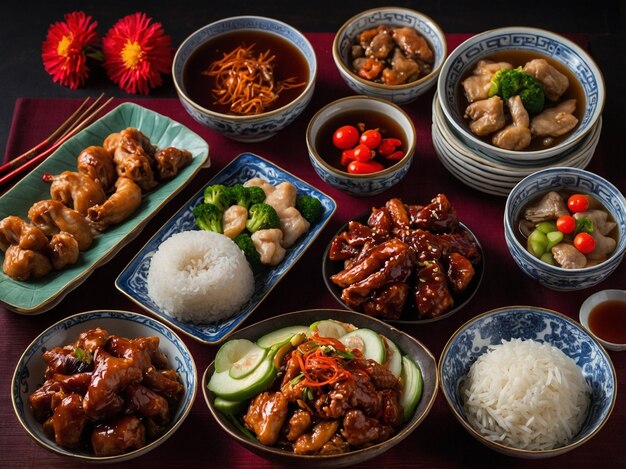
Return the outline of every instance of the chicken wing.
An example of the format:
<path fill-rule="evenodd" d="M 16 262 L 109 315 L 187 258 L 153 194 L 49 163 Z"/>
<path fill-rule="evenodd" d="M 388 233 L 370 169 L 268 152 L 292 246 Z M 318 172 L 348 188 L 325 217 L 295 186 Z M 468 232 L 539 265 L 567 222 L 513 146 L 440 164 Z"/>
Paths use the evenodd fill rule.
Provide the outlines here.
<path fill-rule="evenodd" d="M 427 41 L 412 28 L 408 27 L 402 27 L 392 29 L 392 37 L 395 42 L 404 52 L 409 58 L 418 58 L 427 63 L 432 63 L 434 60 L 434 55 Z"/>
<path fill-rule="evenodd" d="M 48 240 L 45 234 L 38 228 L 16 216 L 8 216 L 0 221 L 0 249 L 5 252 L 11 244 L 18 245 L 21 249 L 28 250 L 33 250 L 43 252 L 48 244 Z"/>
<path fill-rule="evenodd" d="M 3 270 L 6 275 L 16 280 L 23 281 L 27 280 L 31 277 L 35 279 L 45 276 L 53 268 L 48 257 L 36 251 L 22 249 L 17 245 L 10 245 L 6 251 L 3 264 Z"/>
<path fill-rule="evenodd" d="M 469 125 L 471 130 L 475 135 L 482 136 L 488 135 L 504 127 L 506 123 L 504 115 L 503 100 L 498 96 L 494 96 L 490 98 L 474 102 L 467 107 L 465 113 L 465 118 L 471 118 L 472 120 Z"/>
<path fill-rule="evenodd" d="M 543 86 L 544 91 L 547 98 L 552 101 L 557 101 L 567 89 L 569 86 L 569 81 L 566 75 L 563 74 L 550 64 L 544 59 L 533 59 L 524 65 L 523 71 L 535 77 Z"/>
<path fill-rule="evenodd" d="M 107 194 L 112 188 L 117 176 L 113 159 L 112 153 L 108 151 L 103 147 L 99 146 L 90 146 L 83 150 L 79 155 L 77 159 L 77 163 L 78 171 L 86 175 L 98 183 Z"/>
<path fill-rule="evenodd" d="M 141 189 L 132 179 L 125 177 L 119 177 L 115 183 L 116 191 L 103 203 L 90 208 L 88 211 L 88 218 L 99 231 L 103 231 L 111 225 L 120 223 L 126 219 L 140 207 L 141 203 Z"/>
<path fill-rule="evenodd" d="M 73 265 L 78 261 L 79 251 L 78 243 L 74 237 L 69 233 L 65 232 L 61 232 L 52 236 L 48 245 L 48 251 L 52 265 L 56 270 L 60 270 L 69 265 Z"/>
<path fill-rule="evenodd" d="M 34 225 L 41 229 L 48 236 L 52 236 L 62 231 L 69 233 L 75 238 L 81 251 L 88 249 L 94 239 L 89 225 L 85 218 L 78 212 L 67 207 L 59 201 L 53 200 L 43 200 L 35 203 L 29 210 L 28 215 Z"/>
<path fill-rule="evenodd" d="M 512 124 L 507 126 L 492 136 L 492 143 L 497 147 L 510 150 L 522 150 L 526 148 L 530 145 L 532 135 L 529 127 L 530 121 L 528 113 L 524 107 L 520 96 L 516 95 L 511 97 L 507 102 L 512 119 Z"/>
<path fill-rule="evenodd" d="M 531 126 L 531 130 L 532 134 L 541 137 L 557 137 L 562 135 L 574 128 L 577 124 L 578 120 L 573 114 L 576 108 L 576 99 L 569 99 L 553 107 L 546 109 L 532 119 Z"/>
<path fill-rule="evenodd" d="M 77 172 L 65 171 L 58 175 L 49 176 L 46 180 L 52 182 L 50 189 L 51 199 L 60 201 L 68 207 L 72 208 L 84 216 L 89 208 L 95 205 L 100 204 L 107 198 L 101 185 L 88 176 L 83 173 Z"/>
<path fill-rule="evenodd" d="M 154 157 L 160 180 L 166 180 L 175 177 L 181 169 L 187 165 L 192 159 L 192 155 L 189 151 L 171 147 L 166 148 L 156 152 Z"/>

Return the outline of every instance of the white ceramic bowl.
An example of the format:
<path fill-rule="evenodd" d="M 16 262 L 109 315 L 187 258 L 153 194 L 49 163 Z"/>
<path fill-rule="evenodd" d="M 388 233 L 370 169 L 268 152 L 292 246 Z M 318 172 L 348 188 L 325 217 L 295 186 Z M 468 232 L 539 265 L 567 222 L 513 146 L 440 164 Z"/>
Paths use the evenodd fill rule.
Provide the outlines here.
<path fill-rule="evenodd" d="M 363 96 L 352 96 L 335 101 L 325 106 L 314 115 L 309 124 L 306 133 L 306 141 L 310 160 L 316 172 L 322 180 L 334 187 L 353 195 L 362 196 L 368 196 L 378 194 L 387 190 L 399 182 L 406 174 L 411 166 L 416 144 L 416 134 L 414 126 L 409 116 L 398 106 L 386 100 Z M 352 174 L 338 169 L 327 162 L 317 149 L 316 142 L 319 131 L 327 120 L 341 114 L 355 110 L 372 111 L 387 115 L 399 125 L 406 138 L 407 151 L 403 158 L 392 166 L 378 172 L 370 174 Z"/>
<path fill-rule="evenodd" d="M 277 20 L 256 16 L 240 16 L 220 20 L 203 27 L 193 33 L 181 44 L 174 57 L 172 68 L 173 81 L 180 100 L 184 108 L 196 121 L 221 134 L 234 140 L 246 142 L 256 142 L 268 139 L 287 126 L 296 119 L 309 103 L 313 95 L 317 71 L 317 61 L 314 49 L 308 40 L 297 29 Z M 218 113 L 197 104 L 188 96 L 183 80 L 183 72 L 185 64 L 191 55 L 206 42 L 224 34 L 241 30 L 270 32 L 281 37 L 294 45 L 302 53 L 307 63 L 309 72 L 306 85 L 300 94 L 293 100 L 280 108 L 252 116 L 241 116 Z"/>
<path fill-rule="evenodd" d="M 419 12 L 405 8 L 393 7 L 385 7 L 368 10 L 358 14 L 351 18 L 340 28 L 335 37 L 332 50 L 335 63 L 342 77 L 349 87 L 357 93 L 389 100 L 398 104 L 406 104 L 414 100 L 434 86 L 447 54 L 447 45 L 444 33 L 438 25 L 429 17 Z M 380 25 L 405 26 L 415 28 L 427 41 L 433 50 L 435 58 L 433 70 L 430 74 L 410 83 L 394 86 L 371 82 L 360 77 L 351 71 L 349 58 L 350 50 L 356 37 L 363 31 Z"/>
<path fill-rule="evenodd" d="M 455 49 L 445 61 L 438 80 L 437 93 L 446 119 L 451 128 L 463 141 L 466 145 L 502 161 L 539 162 L 563 154 L 581 141 L 597 122 L 601 115 L 605 100 L 605 88 L 602 73 L 591 57 L 582 49 L 571 41 L 555 33 L 530 27 L 508 27 L 487 31 L 471 37 Z M 456 104 L 461 80 L 469 70 L 473 68 L 477 61 L 494 53 L 507 50 L 526 50 L 541 54 L 561 63 L 569 69 L 582 85 L 585 98 L 583 117 L 572 134 L 560 143 L 550 148 L 534 151 L 515 151 L 502 149 L 485 142 L 472 134 Z"/>
<path fill-rule="evenodd" d="M 610 342 L 600 337 L 593 332 L 589 325 L 589 316 L 592 310 L 598 305 L 607 301 L 617 301 L 626 302 L 626 290 L 611 289 L 596 292 L 585 300 L 581 306 L 579 313 L 579 320 L 582 326 L 586 329 L 607 349 L 615 351 L 626 351 L 626 344 L 619 344 Z"/>
<path fill-rule="evenodd" d="M 19 422 L 28 434 L 41 446 L 57 454 L 80 460 L 84 463 L 108 463 L 125 461 L 142 455 L 162 444 L 180 427 L 191 409 L 196 393 L 197 372 L 193 358 L 183 341 L 168 327 L 149 317 L 132 312 L 106 310 L 85 312 L 71 316 L 56 323 L 39 335 L 27 348 L 18 361 L 12 380 L 11 390 L 13 407 Z M 84 449 L 74 450 L 63 448 L 46 436 L 41 423 L 35 419 L 29 407 L 28 396 L 43 384 L 46 365 L 42 356 L 43 351 L 74 342 L 80 333 L 96 327 L 103 328 L 113 335 L 129 338 L 155 336 L 160 339 L 160 349 L 167 357 L 170 367 L 178 372 L 184 388 L 184 393 L 178 406 L 173 413 L 171 423 L 163 435 L 139 449 L 116 456 L 99 457 Z"/>

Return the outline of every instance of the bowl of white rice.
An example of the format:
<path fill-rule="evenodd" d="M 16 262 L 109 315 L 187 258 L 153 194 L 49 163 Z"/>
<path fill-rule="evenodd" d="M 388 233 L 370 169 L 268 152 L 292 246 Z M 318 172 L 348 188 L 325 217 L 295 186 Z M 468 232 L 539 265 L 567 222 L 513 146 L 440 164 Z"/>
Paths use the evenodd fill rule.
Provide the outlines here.
<path fill-rule="evenodd" d="M 454 415 L 471 436 L 490 448 L 506 455 L 530 459 L 537 459 L 560 455 L 582 445 L 600 431 L 612 412 L 617 394 L 617 381 L 614 367 L 604 348 L 576 322 L 562 314 L 542 308 L 527 306 L 510 306 L 490 311 L 474 318 L 459 328 L 448 341 L 440 357 L 438 369 L 443 394 Z"/>

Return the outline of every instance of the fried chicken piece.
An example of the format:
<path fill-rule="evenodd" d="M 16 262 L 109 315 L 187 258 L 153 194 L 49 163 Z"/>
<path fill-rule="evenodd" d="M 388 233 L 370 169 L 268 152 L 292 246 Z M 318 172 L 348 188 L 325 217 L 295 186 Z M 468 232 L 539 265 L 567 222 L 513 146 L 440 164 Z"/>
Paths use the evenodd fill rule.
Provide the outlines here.
<path fill-rule="evenodd" d="M 16 216 L 8 216 L 0 221 L 0 249 L 5 252 L 11 244 L 17 245 L 24 250 L 32 250 L 42 252 L 46 249 L 48 242 L 46 235 L 38 228 L 34 226 L 22 219 Z"/>
<path fill-rule="evenodd" d="M 82 434 L 86 426 L 88 419 L 83 409 L 82 402 L 82 397 L 77 394 L 73 393 L 63 399 L 60 404 L 54 410 L 52 421 L 54 431 L 55 441 L 59 446 L 70 449 L 75 449 L 80 447 Z"/>
<path fill-rule="evenodd" d="M 430 63 L 434 62 L 434 54 L 428 43 L 415 29 L 408 27 L 403 27 L 399 28 L 393 28 L 392 33 L 393 40 L 403 51 L 408 58 L 418 58 L 426 63 Z"/>
<path fill-rule="evenodd" d="M 431 261 L 418 271 L 418 280 L 415 291 L 416 304 L 420 318 L 434 318 L 446 312 L 453 306 L 454 302 L 449 290 L 444 270 L 439 261 Z"/>
<path fill-rule="evenodd" d="M 52 265 L 56 270 L 60 270 L 70 265 L 75 264 L 78 260 L 80 252 L 78 243 L 74 237 L 70 233 L 63 232 L 63 231 L 52 236 L 48 244 L 48 251 Z"/>
<path fill-rule="evenodd" d="M 154 157 L 158 172 L 159 180 L 165 180 L 170 179 L 176 176 L 181 169 L 191 162 L 192 158 L 192 154 L 188 151 L 172 147 L 166 148 L 156 152 Z"/>
<path fill-rule="evenodd" d="M 472 119 L 469 125 L 471 131 L 478 136 L 484 136 L 489 135 L 501 129 L 505 126 L 506 122 L 504 114 L 503 100 L 498 95 L 493 97 L 473 102 L 466 108 L 464 117 Z"/>
<path fill-rule="evenodd" d="M 276 442 L 280 434 L 280 430 L 287 418 L 288 406 L 287 399 L 279 392 L 263 392 L 255 397 L 251 402 L 244 418 L 245 425 L 256 434 L 258 440 L 263 444 L 269 446 L 273 446 Z"/>
<path fill-rule="evenodd" d="M 31 278 L 36 279 L 45 276 L 52 268 L 49 258 L 37 251 L 21 249 L 18 245 L 10 245 L 5 253 L 3 265 L 3 270 L 5 274 L 14 279 L 20 281 L 25 281 Z"/>
<path fill-rule="evenodd" d="M 53 175 L 46 178 L 47 182 L 52 182 L 50 189 L 51 199 L 60 201 L 68 207 L 72 208 L 85 217 L 89 208 L 102 203 L 107 198 L 101 185 L 86 174 L 79 172 L 65 171 L 58 175 Z"/>
<path fill-rule="evenodd" d="M 69 233 L 77 240 L 80 252 L 88 249 L 94 239 L 89 225 L 85 218 L 78 212 L 67 207 L 59 201 L 53 200 L 42 200 L 35 203 L 29 210 L 28 215 L 34 225 L 41 229 L 48 236 L 52 236 L 62 231 Z"/>
<path fill-rule="evenodd" d="M 358 447 L 386 440 L 390 436 L 393 431 L 392 427 L 388 425 L 382 425 L 377 418 L 368 417 L 360 410 L 354 409 L 347 412 L 343 420 L 343 427 L 340 433 L 350 445 Z"/>
<path fill-rule="evenodd" d="M 112 153 L 100 146 L 90 146 L 83 150 L 77 158 L 77 167 L 79 172 L 86 175 L 99 184 L 107 194 L 112 188 L 117 176 L 113 159 Z"/>
<path fill-rule="evenodd" d="M 88 211 L 88 218 L 99 231 L 103 231 L 111 225 L 118 224 L 130 217 L 140 206 L 142 193 L 141 188 L 132 179 L 122 176 L 117 179 L 115 184 L 116 190 L 104 203 L 91 207 Z"/>
<path fill-rule="evenodd" d="M 97 425 L 94 430 L 91 437 L 91 442 L 94 453 L 98 457 L 119 455 L 145 446 L 146 442 L 145 427 L 139 418 L 135 416 L 121 416 L 110 422 Z"/>
<path fill-rule="evenodd" d="M 339 421 L 320 421 L 315 425 L 311 431 L 300 436 L 295 442 L 293 446 L 295 454 L 317 454 L 327 442 L 331 440 L 339 426 Z"/>

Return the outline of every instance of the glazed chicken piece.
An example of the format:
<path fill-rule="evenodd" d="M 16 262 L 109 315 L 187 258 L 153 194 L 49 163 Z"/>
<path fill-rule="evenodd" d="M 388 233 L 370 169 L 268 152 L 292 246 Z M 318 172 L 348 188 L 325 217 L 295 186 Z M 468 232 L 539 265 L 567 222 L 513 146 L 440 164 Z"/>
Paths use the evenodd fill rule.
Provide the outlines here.
<path fill-rule="evenodd" d="M 322 448 L 335 434 L 339 426 L 339 422 L 334 420 L 332 421 L 321 421 L 314 426 L 311 431 L 300 436 L 295 442 L 293 446 L 295 454 L 317 454 Z"/>
<path fill-rule="evenodd" d="M 388 211 L 391 218 L 393 228 L 400 230 L 404 230 L 409 228 L 410 224 L 410 220 L 409 215 L 404 205 L 400 199 L 394 198 L 386 201 L 385 207 Z"/>
<path fill-rule="evenodd" d="M 412 227 L 419 228 L 437 233 L 454 231 L 458 228 L 459 223 L 456 211 L 448 199 L 444 194 L 439 194 L 432 199 L 430 204 L 424 206 L 418 211 L 409 211 L 410 223 Z"/>
<path fill-rule="evenodd" d="M 10 245 L 5 253 L 3 265 L 3 269 L 4 273 L 15 280 L 21 281 L 25 281 L 31 278 L 36 279 L 45 276 L 52 268 L 49 258 L 37 251 L 21 249 L 18 245 Z"/>
<path fill-rule="evenodd" d="M 395 389 L 398 383 L 398 378 L 386 367 L 371 359 L 360 358 L 354 360 L 354 365 L 364 372 L 370 377 L 374 387 L 378 390 L 388 390 Z"/>
<path fill-rule="evenodd" d="M 260 178 L 256 177 L 251 179 L 250 179 L 243 184 L 244 187 L 249 187 L 254 186 L 261 187 L 267 197 L 276 190 L 275 186 Z M 294 204 L 295 206 L 295 201 Z"/>
<path fill-rule="evenodd" d="M 430 63 L 434 62 L 434 57 L 433 52 L 428 43 L 415 29 L 408 27 L 402 27 L 392 29 L 392 37 L 395 42 L 404 52 L 409 58 L 418 58 L 426 63 Z"/>
<path fill-rule="evenodd" d="M 41 387 L 37 389 L 28 397 L 29 407 L 32 412 L 35 419 L 39 422 L 43 422 L 53 415 L 53 410 L 67 395 L 60 383 L 51 379 L 47 379 Z"/>
<path fill-rule="evenodd" d="M 88 420 L 82 406 L 82 398 L 79 394 L 72 393 L 61 401 L 60 405 L 56 406 L 52 420 L 54 431 L 55 443 L 62 447 L 70 449 L 75 449 L 81 446 L 81 437 Z"/>
<path fill-rule="evenodd" d="M 300 374 L 301 370 L 299 363 L 296 357 L 292 353 L 287 355 L 286 361 L 284 369 L 285 369 L 284 375 L 281 383 L 280 390 L 281 392 L 289 402 L 297 402 L 297 400 L 302 399 L 304 390 L 302 386 L 294 385 L 291 382 L 294 378 Z"/>
<path fill-rule="evenodd" d="M 400 49 L 395 49 L 391 62 L 392 68 L 386 67 L 382 73 L 382 82 L 388 85 L 399 85 L 414 81 L 419 77 L 421 70 L 419 64 L 415 61 L 404 56 Z"/>
<path fill-rule="evenodd" d="M 298 238 L 309 230 L 310 224 L 295 207 L 289 207 L 281 211 L 279 216 L 280 220 L 280 228 L 283 233 L 283 239 L 282 244 L 284 248 L 289 248 L 296 242 Z"/>
<path fill-rule="evenodd" d="M 46 249 L 48 242 L 46 235 L 38 228 L 34 226 L 22 219 L 16 216 L 8 216 L 0 221 L 0 249 L 5 252 L 11 244 L 17 245 L 24 250 L 32 250 L 42 252 Z"/>
<path fill-rule="evenodd" d="M 391 32 L 388 27 L 381 25 L 376 28 L 376 33 L 364 47 L 366 56 L 378 59 L 384 59 L 392 52 L 394 45 L 394 41 L 391 35 Z M 362 46 L 367 41 L 363 40 L 361 42 Z M 362 33 L 361 37 L 365 39 L 365 37 Z"/>
<path fill-rule="evenodd" d="M 110 337 L 108 331 L 99 327 L 98 327 L 82 332 L 73 345 L 67 348 L 72 350 L 79 348 L 93 355 L 97 348 L 105 346 Z"/>
<path fill-rule="evenodd" d="M 222 226 L 223 234 L 231 239 L 235 238 L 246 229 L 246 224 L 248 217 L 248 212 L 246 208 L 238 205 L 232 205 L 224 211 L 222 218 Z"/>
<path fill-rule="evenodd" d="M 165 398 L 172 407 L 180 401 L 184 388 L 182 384 L 179 380 L 179 377 L 175 370 L 156 370 L 152 365 L 144 374 L 143 385 Z"/>
<path fill-rule="evenodd" d="M 296 207 L 297 189 L 290 182 L 283 182 L 275 186 L 275 190 L 268 194 L 264 202 L 273 207 L 279 216 L 282 216 L 283 211 L 291 207 Z"/>
<path fill-rule="evenodd" d="M 110 134 L 104 141 L 103 145 L 106 150 L 113 154 L 117 148 L 122 147 L 125 152 L 132 153 L 136 151 L 139 148 L 145 152 L 150 158 L 154 157 L 155 151 L 155 147 L 151 143 L 149 138 L 138 129 L 129 127 L 117 133 Z"/>
<path fill-rule="evenodd" d="M 512 64 L 505 62 L 495 62 L 488 60 L 480 60 L 477 64 L 472 73 L 472 75 L 467 78 L 461 83 L 464 89 L 465 95 L 469 103 L 489 98 L 489 90 L 491 86 L 491 79 L 496 72 L 501 69 L 512 70 Z"/>
<path fill-rule="evenodd" d="M 192 158 L 192 154 L 188 151 L 172 147 L 166 148 L 156 152 L 154 157 L 158 172 L 159 178 L 161 180 L 166 180 L 175 177 L 181 169 L 191 162 Z"/>
<path fill-rule="evenodd" d="M 88 211 L 88 218 L 98 231 L 103 231 L 111 225 L 118 224 L 125 220 L 137 210 L 141 204 L 141 189 L 135 181 L 126 177 L 120 176 L 115 183 L 116 191 L 103 203 L 90 208 Z"/>
<path fill-rule="evenodd" d="M 70 265 L 75 264 L 78 260 L 80 251 L 76 239 L 69 233 L 63 231 L 52 236 L 48 244 L 48 251 L 52 265 L 56 270 L 60 270 Z"/>
<path fill-rule="evenodd" d="M 372 40 L 379 32 L 379 27 L 374 27 L 376 28 L 371 28 L 363 31 L 359 34 L 358 41 L 363 50 L 367 49 Z"/>
<path fill-rule="evenodd" d="M 77 166 L 79 172 L 86 175 L 99 184 L 107 194 L 112 188 L 117 176 L 113 159 L 112 153 L 108 151 L 103 147 L 99 146 L 90 146 L 83 150 L 77 158 Z"/>
<path fill-rule="evenodd" d="M 89 225 L 85 218 L 78 212 L 65 206 L 61 202 L 53 200 L 43 200 L 35 203 L 29 210 L 28 215 L 34 225 L 41 229 L 48 236 L 52 236 L 62 231 L 69 233 L 75 238 L 81 251 L 88 249 L 94 239 Z"/>
<path fill-rule="evenodd" d="M 474 102 L 466 108 L 464 117 L 472 119 L 469 125 L 471 131 L 476 135 L 481 136 L 485 136 L 497 131 L 504 127 L 506 123 L 505 119 L 502 99 L 498 96 L 494 96 L 490 98 Z"/>
<path fill-rule="evenodd" d="M 66 348 L 55 347 L 44 352 L 43 357 L 47 365 L 45 375 L 46 379 L 51 379 L 57 375 L 71 375 L 76 373 L 80 373 L 93 370 L 93 362 L 89 363 L 85 361 L 78 359 L 74 352 L 74 348 L 64 347 Z"/>
<path fill-rule="evenodd" d="M 284 259 L 286 252 L 285 248 L 282 246 L 283 240 L 283 234 L 281 230 L 277 228 L 260 230 L 252 234 L 251 238 L 255 247 L 261 258 L 261 263 L 265 265 L 276 266 Z"/>
<path fill-rule="evenodd" d="M 109 423 L 105 423 L 97 425 L 92 433 L 91 440 L 92 448 L 96 456 L 112 456 L 122 454 L 145 446 L 146 441 L 145 428 L 140 419 L 135 416 L 122 416 Z"/>
<path fill-rule="evenodd" d="M 152 364 L 158 369 L 166 369 L 169 365 L 167 357 L 164 352 L 163 353 L 159 347 L 160 343 L 160 339 L 155 336 L 150 336 L 146 337 L 140 337 L 131 339 L 131 342 L 147 353 Z M 169 378 L 178 381 L 178 375 L 175 370 L 169 370 L 173 375 Z"/>
<path fill-rule="evenodd" d="M 349 451 L 349 445 L 341 435 L 335 434 L 330 440 L 323 445 L 319 452 L 319 454 L 325 455 L 330 454 L 340 454 L 345 453 Z"/>
<path fill-rule="evenodd" d="M 123 412 L 129 414 L 136 414 L 142 417 L 152 417 L 158 422 L 164 424 L 170 422 L 170 416 L 169 405 L 166 399 L 151 390 L 140 384 L 131 384 L 122 390 L 122 395 L 124 399 L 125 405 Z"/>
<path fill-rule="evenodd" d="M 524 65 L 523 71 L 535 77 L 542 84 L 547 99 L 551 101 L 557 101 L 569 86 L 569 81 L 566 75 L 563 74 L 550 64 L 544 59 L 533 59 Z"/>
<path fill-rule="evenodd" d="M 446 276 L 454 292 L 458 293 L 465 290 L 474 276 L 475 270 L 471 262 L 461 254 L 453 252 L 447 255 L 444 260 L 447 265 Z"/>
<path fill-rule="evenodd" d="M 51 379 L 61 384 L 64 390 L 69 393 L 75 393 L 83 396 L 86 392 L 91 381 L 93 374 L 91 371 L 82 372 L 68 375 L 60 374 L 54 374 Z"/>
<path fill-rule="evenodd" d="M 310 413 L 306 411 L 302 410 L 296 410 L 288 421 L 286 439 L 292 442 L 295 441 L 312 427 L 312 418 Z"/>
<path fill-rule="evenodd" d="M 385 67 L 385 63 L 372 57 L 366 58 L 358 58 L 353 61 L 353 66 L 357 71 L 357 75 L 367 80 L 375 80 L 382 72 Z"/>
<path fill-rule="evenodd" d="M 399 319 L 401 315 L 408 296 L 409 287 L 406 283 L 400 282 L 390 282 L 371 292 L 369 297 L 362 304 L 363 311 L 367 314 L 374 317 L 381 317 L 387 319 Z"/>
<path fill-rule="evenodd" d="M 97 204 L 103 203 L 106 198 L 104 191 L 100 184 L 96 182 L 88 176 L 79 172 L 64 171 L 62 174 L 46 177 L 46 182 L 52 182 L 50 189 L 51 199 L 60 201 L 68 207 L 72 208 L 84 216 L 89 208 Z"/>
<path fill-rule="evenodd" d="M 151 144 L 149 138 L 135 128 L 128 128 L 117 134 L 112 134 L 107 137 L 104 142 L 104 147 L 113 154 L 113 158 L 118 176 L 132 179 L 145 191 L 149 190 L 156 186 L 152 165 L 155 149 Z"/>
<path fill-rule="evenodd" d="M 440 258 L 443 251 L 444 245 L 439 236 L 427 231 L 417 228 L 419 229 L 408 231 L 402 239 L 414 252 L 418 262 L 422 263 L 429 260 L 436 260 Z"/>
<path fill-rule="evenodd" d="M 566 133 L 572 129 L 577 125 L 578 120 L 573 114 L 576 108 L 576 99 L 570 99 L 560 103 L 553 107 L 545 109 L 544 111 L 534 117 L 531 122 L 531 131 L 533 135 L 540 137 L 557 137 Z"/>
<path fill-rule="evenodd" d="M 375 234 L 381 237 L 384 237 L 390 234 L 392 227 L 392 220 L 391 215 L 386 207 L 378 208 L 373 207 L 367 222 L 367 224 L 372 230 Z"/>
<path fill-rule="evenodd" d="M 418 312 L 420 318 L 434 318 L 446 312 L 453 306 L 454 302 L 449 290 L 444 269 L 439 261 L 430 261 L 418 271 L 418 281 L 415 288 L 415 296 Z"/>
<path fill-rule="evenodd" d="M 288 406 L 288 400 L 279 392 L 263 392 L 255 397 L 251 402 L 244 418 L 245 425 L 256 434 L 258 441 L 267 446 L 272 446 L 277 442 L 281 429 L 287 418 Z"/>
<path fill-rule="evenodd" d="M 343 420 L 343 427 L 340 433 L 351 446 L 362 446 L 386 440 L 390 436 L 393 431 L 392 427 L 388 425 L 382 425 L 377 419 L 366 416 L 361 410 L 354 409 L 347 412 Z"/>
<path fill-rule="evenodd" d="M 492 143 L 497 147 L 509 150 L 522 150 L 529 146 L 531 141 L 531 132 L 529 127 L 530 123 L 529 115 L 524 106 L 520 97 L 516 95 L 511 97 L 507 102 L 512 119 L 512 123 L 492 136 Z"/>
<path fill-rule="evenodd" d="M 535 223 L 537 223 L 548 220 L 553 220 L 563 215 L 569 215 L 569 212 L 561 196 L 557 192 L 551 191 L 544 195 L 536 205 L 529 207 L 524 211 L 524 218 Z"/>
<path fill-rule="evenodd" d="M 566 269 L 576 269 L 585 267 L 587 263 L 587 258 L 572 245 L 564 243 L 559 243 L 551 249 L 552 254 L 554 259 L 557 264 Z"/>

